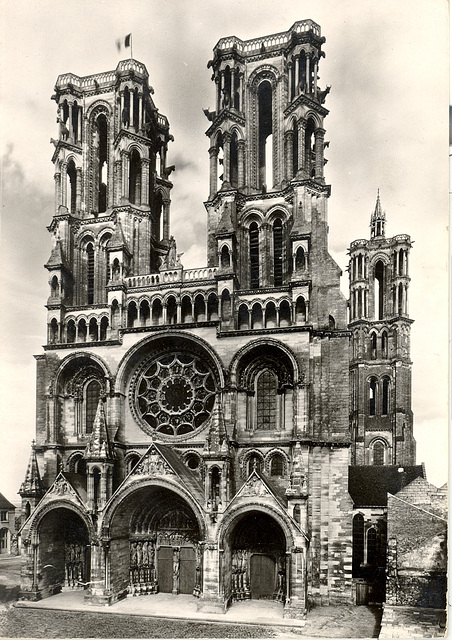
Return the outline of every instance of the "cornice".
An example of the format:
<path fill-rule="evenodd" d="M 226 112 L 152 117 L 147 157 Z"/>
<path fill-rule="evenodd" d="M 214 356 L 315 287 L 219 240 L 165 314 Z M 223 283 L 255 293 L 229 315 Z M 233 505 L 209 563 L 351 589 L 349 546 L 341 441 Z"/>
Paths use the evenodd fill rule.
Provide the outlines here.
<path fill-rule="evenodd" d="M 71 152 L 75 153 L 82 156 L 82 150 L 81 145 L 79 146 L 60 139 L 58 139 L 54 152 L 51 159 L 52 163 L 55 163 L 58 157 L 60 149 L 64 148 Z"/>
<path fill-rule="evenodd" d="M 223 108 L 219 113 L 214 119 L 212 123 L 206 132 L 206 136 L 210 137 L 215 131 L 217 127 L 221 125 L 224 122 L 229 120 L 238 124 L 244 127 L 245 125 L 245 117 L 242 112 L 240 112 L 234 109 Z"/>
<path fill-rule="evenodd" d="M 321 116 L 325 117 L 329 114 L 329 110 L 322 106 L 320 103 L 313 99 L 308 97 L 305 93 L 300 93 L 298 97 L 294 100 L 291 103 L 284 111 L 283 114 L 285 118 L 289 117 L 297 108 L 299 105 L 303 104 L 308 107 L 318 112 Z"/>

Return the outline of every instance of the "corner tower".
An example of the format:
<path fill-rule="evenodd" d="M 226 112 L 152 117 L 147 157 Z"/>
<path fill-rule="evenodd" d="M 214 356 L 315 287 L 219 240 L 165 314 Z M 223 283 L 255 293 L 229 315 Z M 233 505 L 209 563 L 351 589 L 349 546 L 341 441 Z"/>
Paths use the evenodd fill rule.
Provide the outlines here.
<path fill-rule="evenodd" d="M 350 306 L 350 322 L 349 327 L 352 332 L 350 369 L 351 377 L 351 426 L 353 443 L 352 463 L 360 465 L 415 465 L 415 441 L 413 437 L 413 416 L 411 408 L 411 384 L 410 333 L 412 321 L 408 314 L 408 291 L 410 281 L 408 263 L 410 250 L 412 245 L 410 236 L 402 234 L 387 239 L 385 235 L 386 216 L 382 209 L 378 192 L 375 208 L 371 215 L 370 230 L 370 240 L 355 240 L 350 246 L 349 252 Z"/>
<path fill-rule="evenodd" d="M 324 42 L 319 25 L 310 20 L 298 21 L 286 32 L 246 41 L 233 37 L 221 39 L 214 48 L 214 57 L 209 63 L 216 86 L 216 106 L 214 111 L 204 110 L 211 124 L 206 133 L 210 140 L 210 192 L 206 206 L 208 213 L 208 261 L 210 266 L 219 266 L 221 276 L 237 288 L 252 290 L 286 286 L 299 286 L 300 298 L 297 313 L 317 326 L 328 326 L 331 320 L 324 297 L 317 288 L 321 274 L 325 297 L 338 271 L 327 255 L 327 201 L 331 188 L 324 183 L 324 164 L 325 132 L 323 123 L 328 111 L 323 105 L 329 89 L 321 90 L 318 85 L 318 71 Z M 334 320 L 345 325 L 342 317 Z"/>

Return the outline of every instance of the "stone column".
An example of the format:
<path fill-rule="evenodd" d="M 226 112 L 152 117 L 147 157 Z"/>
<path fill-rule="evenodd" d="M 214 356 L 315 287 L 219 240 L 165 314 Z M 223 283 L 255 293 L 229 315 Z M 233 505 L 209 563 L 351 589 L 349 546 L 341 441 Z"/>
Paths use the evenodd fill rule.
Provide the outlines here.
<path fill-rule="evenodd" d="M 237 143 L 238 163 L 238 189 L 245 187 L 245 141 L 240 139 Z"/>
<path fill-rule="evenodd" d="M 318 62 L 316 59 L 314 62 L 314 95 L 317 96 L 317 82 L 318 66 Z"/>
<path fill-rule="evenodd" d="M 121 91 L 120 94 L 120 118 L 119 128 L 121 129 L 123 126 L 123 121 L 124 101 L 124 91 Z"/>
<path fill-rule="evenodd" d="M 142 128 L 142 103 L 143 97 L 141 93 L 139 93 L 138 98 L 138 130 L 140 131 Z"/>
<path fill-rule="evenodd" d="M 61 174 L 62 181 L 61 182 L 61 203 L 63 206 L 67 206 L 67 164 L 63 162 L 61 169 L 62 169 Z"/>
<path fill-rule="evenodd" d="M 286 144 L 286 179 L 289 180 L 292 178 L 294 173 L 293 168 L 293 146 L 294 132 L 291 130 L 286 132 L 285 136 Z"/>
<path fill-rule="evenodd" d="M 212 199 L 217 191 L 218 171 L 218 151 L 217 147 L 209 147 L 209 154 L 210 176 L 210 192 L 209 197 Z"/>
<path fill-rule="evenodd" d="M 231 70 L 231 88 L 230 103 L 230 107 L 234 109 L 234 105 L 235 85 L 235 70 L 233 67 Z"/>
<path fill-rule="evenodd" d="M 311 91 L 311 81 L 310 66 L 310 62 L 311 54 L 307 52 L 306 57 L 306 93 L 310 93 Z"/>
<path fill-rule="evenodd" d="M 290 103 L 292 99 L 292 90 L 293 86 L 292 71 L 292 67 L 293 67 L 292 63 L 288 63 L 287 67 L 288 77 L 289 82 L 288 85 L 288 102 Z"/>
<path fill-rule="evenodd" d="M 71 103 L 70 102 L 68 106 L 69 110 L 68 125 L 69 135 L 69 142 L 73 143 L 74 141 L 73 119 L 73 104 Z"/>
<path fill-rule="evenodd" d="M 287 558 L 289 566 L 288 574 L 289 578 L 289 584 L 287 588 L 290 595 L 289 604 L 286 604 L 284 611 L 284 618 L 304 618 L 306 614 L 306 572 L 305 549 L 296 546 L 292 551 L 290 558 Z"/>
<path fill-rule="evenodd" d="M 150 160 L 144 157 L 141 161 L 141 205 L 149 205 L 149 174 Z"/>
<path fill-rule="evenodd" d="M 294 97 L 298 96 L 299 90 L 299 63 L 300 59 L 298 54 L 295 57 L 295 61 L 294 82 Z"/>
<path fill-rule="evenodd" d="M 82 107 L 78 107 L 77 128 L 77 140 L 79 144 L 81 144 L 82 138 L 82 122 L 83 112 Z"/>
<path fill-rule="evenodd" d="M 169 240 L 169 231 L 170 227 L 169 223 L 170 211 L 170 204 L 171 200 L 169 198 L 162 201 L 163 209 L 163 238 L 164 242 Z"/>
<path fill-rule="evenodd" d="M 125 200 L 129 200 L 129 168 L 130 160 L 129 153 L 123 150 L 121 151 L 122 169 L 122 196 Z"/>
<path fill-rule="evenodd" d="M 55 213 L 58 213 L 58 209 L 61 203 L 61 173 L 58 172 L 54 174 L 55 188 Z"/>
<path fill-rule="evenodd" d="M 179 324 L 181 323 L 181 302 L 179 298 L 176 302 L 176 323 Z"/>
<path fill-rule="evenodd" d="M 218 114 L 220 110 L 221 100 L 220 80 L 218 76 L 215 77 L 216 91 L 216 114 Z"/>
<path fill-rule="evenodd" d="M 76 210 L 78 213 L 81 209 L 81 205 L 82 185 L 82 171 L 81 167 L 77 167 L 76 170 Z"/>
<path fill-rule="evenodd" d="M 129 128 L 132 127 L 133 129 L 134 117 L 134 97 L 135 93 L 132 89 L 129 93 Z"/>
<path fill-rule="evenodd" d="M 323 172 L 324 165 L 323 160 L 323 150 L 325 130 L 319 128 L 315 130 L 315 175 L 316 179 L 323 178 L 324 173 Z"/>
<path fill-rule="evenodd" d="M 305 120 L 301 119 L 298 122 L 298 167 L 297 176 L 300 171 L 306 170 L 307 162 L 305 148 L 305 144 L 306 128 L 307 124 Z"/>
<path fill-rule="evenodd" d="M 209 541 L 204 544 L 203 571 L 203 586 L 202 593 L 198 601 L 197 610 L 209 613 L 224 613 L 226 609 L 224 600 L 224 596 L 219 594 L 223 591 L 219 582 L 219 571 L 220 553 L 217 544 Z"/>
<path fill-rule="evenodd" d="M 229 133 L 225 133 L 223 137 L 224 147 L 224 164 L 223 168 L 224 172 L 223 185 L 230 186 L 230 150 L 231 136 Z"/>

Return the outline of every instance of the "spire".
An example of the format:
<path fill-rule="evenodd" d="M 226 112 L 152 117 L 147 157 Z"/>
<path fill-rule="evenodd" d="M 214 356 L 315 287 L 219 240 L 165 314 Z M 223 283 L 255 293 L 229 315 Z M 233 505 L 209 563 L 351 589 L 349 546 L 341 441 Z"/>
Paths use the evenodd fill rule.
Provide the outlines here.
<path fill-rule="evenodd" d="M 219 397 L 217 395 L 212 413 L 211 422 L 205 445 L 204 451 L 210 453 L 228 452 L 228 440 L 222 411 Z"/>
<path fill-rule="evenodd" d="M 382 209 L 380 200 L 379 189 L 377 191 L 377 198 L 375 208 L 371 216 L 371 221 L 370 225 L 371 229 L 371 239 L 377 237 L 385 237 L 385 230 L 386 216 Z"/>
<path fill-rule="evenodd" d="M 45 266 L 47 269 L 56 268 L 64 268 L 68 269 L 68 265 L 65 257 L 60 238 L 58 237 L 52 250 L 49 258 Z"/>
<path fill-rule="evenodd" d="M 116 223 L 115 230 L 112 237 L 109 241 L 108 246 L 109 249 L 125 249 L 130 255 L 130 251 L 124 236 L 121 223 L 119 218 Z"/>
<path fill-rule="evenodd" d="M 27 496 L 42 496 L 44 493 L 44 488 L 40 477 L 35 448 L 35 441 L 32 440 L 30 457 L 24 481 L 20 487 L 19 493 L 22 497 Z"/>
<path fill-rule="evenodd" d="M 109 441 L 107 426 L 102 397 L 101 399 L 100 397 L 94 421 L 92 434 L 86 448 L 84 456 L 87 459 L 113 460 L 113 456 Z"/>

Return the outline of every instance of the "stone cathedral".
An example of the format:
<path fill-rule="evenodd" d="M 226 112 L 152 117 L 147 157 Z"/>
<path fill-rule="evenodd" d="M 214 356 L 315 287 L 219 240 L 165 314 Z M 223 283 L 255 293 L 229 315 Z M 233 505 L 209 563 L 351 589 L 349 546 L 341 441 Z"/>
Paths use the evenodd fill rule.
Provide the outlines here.
<path fill-rule="evenodd" d="M 207 192 L 207 266 L 185 270 L 171 227 L 171 136 L 168 118 L 159 112 L 145 65 L 134 59 L 122 60 L 115 70 L 82 77 L 69 73 L 58 76 L 55 87 L 58 133 L 54 146 L 55 209 L 49 227 L 53 245 L 46 266 L 49 284 L 47 342 L 37 360 L 37 435 L 20 493 L 22 500 L 22 596 L 36 600 L 64 589 L 82 589 L 88 602 L 110 604 L 125 596 L 148 596 L 158 592 L 193 595 L 202 611 L 224 611 L 237 600 L 265 598 L 282 602 L 286 617 L 303 617 L 310 603 L 353 603 L 359 566 L 372 563 L 371 552 L 383 544 L 383 528 L 369 516 L 360 533 L 356 524 L 356 503 L 350 490 L 350 471 L 414 465 L 415 445 L 412 433 L 408 255 L 410 236 L 385 237 L 385 216 L 378 196 L 372 217 L 370 238 L 350 245 L 350 301 L 340 291 L 341 270 L 328 252 L 328 185 L 324 178 L 326 98 L 330 87 L 319 87 L 318 74 L 325 40 L 317 23 L 302 19 L 285 32 L 250 40 L 221 38 L 208 65 L 214 82 L 215 110 L 205 109 L 211 181 Z"/>

